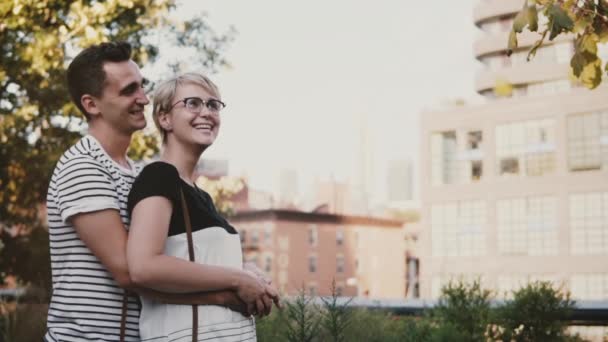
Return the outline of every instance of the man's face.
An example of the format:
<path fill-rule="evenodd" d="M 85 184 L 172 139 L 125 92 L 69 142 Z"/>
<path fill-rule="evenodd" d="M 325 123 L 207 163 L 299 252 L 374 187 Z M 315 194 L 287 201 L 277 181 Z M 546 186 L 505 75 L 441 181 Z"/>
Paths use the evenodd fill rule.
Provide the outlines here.
<path fill-rule="evenodd" d="M 143 88 L 143 78 L 138 67 L 132 60 L 121 62 L 108 62 L 104 63 L 104 70 L 106 74 L 106 80 L 103 86 L 103 92 L 100 98 L 96 98 L 96 104 L 99 111 L 99 117 L 107 124 L 113 128 L 123 133 L 130 134 L 145 127 L 146 123 L 144 115 L 144 108 L 149 102 Z"/>

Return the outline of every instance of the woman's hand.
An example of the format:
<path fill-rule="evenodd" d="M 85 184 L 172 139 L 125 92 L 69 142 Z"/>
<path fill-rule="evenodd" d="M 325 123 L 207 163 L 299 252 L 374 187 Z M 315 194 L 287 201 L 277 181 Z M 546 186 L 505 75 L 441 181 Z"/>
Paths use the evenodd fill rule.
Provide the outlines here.
<path fill-rule="evenodd" d="M 263 297 L 266 293 L 266 287 L 263 281 L 258 278 L 255 274 L 249 271 L 242 271 L 236 290 L 237 296 L 247 304 L 248 313 L 249 312 L 254 314 L 264 312 L 265 308 Z"/>
<path fill-rule="evenodd" d="M 266 290 L 266 294 L 262 297 L 262 301 L 264 306 L 264 311 L 259 311 L 255 313 L 257 315 L 261 317 L 269 315 L 271 311 L 273 302 L 280 310 L 282 307 L 277 289 L 272 285 L 271 279 L 261 270 L 254 263 L 248 262 L 243 265 L 244 270 L 248 271 L 254 274 L 261 281 L 265 284 Z"/>

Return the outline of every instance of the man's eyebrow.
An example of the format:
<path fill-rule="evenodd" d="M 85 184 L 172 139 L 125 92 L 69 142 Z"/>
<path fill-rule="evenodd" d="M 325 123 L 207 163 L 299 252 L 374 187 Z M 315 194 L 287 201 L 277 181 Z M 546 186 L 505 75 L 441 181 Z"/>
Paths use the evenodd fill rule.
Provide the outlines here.
<path fill-rule="evenodd" d="M 120 95 L 124 95 L 129 94 L 136 90 L 140 85 L 138 82 L 135 81 L 130 83 L 129 84 L 121 89 L 119 93 Z"/>

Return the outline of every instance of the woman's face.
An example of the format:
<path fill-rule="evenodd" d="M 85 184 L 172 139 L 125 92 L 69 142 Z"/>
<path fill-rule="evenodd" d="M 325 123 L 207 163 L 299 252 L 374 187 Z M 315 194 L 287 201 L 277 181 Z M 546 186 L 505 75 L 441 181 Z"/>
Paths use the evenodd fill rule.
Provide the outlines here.
<path fill-rule="evenodd" d="M 176 104 L 171 111 L 169 119 L 171 122 L 172 129 L 170 134 L 173 134 L 175 139 L 183 143 L 197 145 L 207 147 L 213 144 L 219 132 L 221 122 L 219 111 L 209 109 L 206 102 L 212 99 L 219 100 L 202 87 L 195 84 L 184 84 L 179 86 L 173 99 L 172 104 Z"/>

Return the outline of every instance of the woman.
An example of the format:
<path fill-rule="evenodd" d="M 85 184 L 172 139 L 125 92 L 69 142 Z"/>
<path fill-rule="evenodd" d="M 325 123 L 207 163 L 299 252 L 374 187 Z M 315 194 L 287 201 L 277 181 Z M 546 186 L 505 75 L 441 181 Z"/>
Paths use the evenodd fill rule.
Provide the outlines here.
<path fill-rule="evenodd" d="M 154 95 L 153 113 L 154 121 L 163 138 L 163 148 L 160 161 L 149 164 L 142 171 L 135 182 L 129 195 L 129 208 L 131 220 L 127 249 L 127 259 L 131 278 L 138 285 L 166 292 L 194 292 L 233 289 L 238 297 L 247 304 L 250 312 L 267 310 L 271 304 L 268 298 L 278 301 L 276 291 L 250 272 L 242 271 L 242 255 L 239 234 L 217 211 L 209 195 L 194 183 L 194 169 L 201 155 L 216 139 L 221 124 L 220 111 L 224 106 L 216 86 L 204 76 L 194 73 L 187 73 L 162 83 Z M 140 334 L 143 341 L 191 340 L 194 310 L 191 306 L 161 304 L 142 297 L 142 310 L 140 320 Z M 255 341 L 255 325 L 253 319 L 221 306 L 206 305 L 198 307 L 198 339 L 208 341 Z M 189 262 L 187 237 L 181 196 L 183 192 L 191 223 L 195 262 Z"/>

